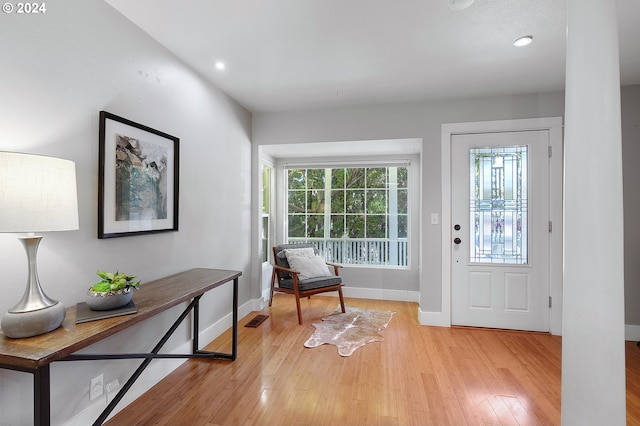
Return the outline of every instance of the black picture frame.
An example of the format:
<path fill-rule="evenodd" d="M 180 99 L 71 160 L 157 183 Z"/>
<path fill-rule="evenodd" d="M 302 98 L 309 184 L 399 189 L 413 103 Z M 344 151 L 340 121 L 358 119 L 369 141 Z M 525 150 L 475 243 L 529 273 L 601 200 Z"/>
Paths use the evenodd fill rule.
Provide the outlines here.
<path fill-rule="evenodd" d="M 178 231 L 179 157 L 179 138 L 105 111 L 100 111 L 99 138 L 98 236 L 99 239 L 122 237 L 154 233 Z"/>

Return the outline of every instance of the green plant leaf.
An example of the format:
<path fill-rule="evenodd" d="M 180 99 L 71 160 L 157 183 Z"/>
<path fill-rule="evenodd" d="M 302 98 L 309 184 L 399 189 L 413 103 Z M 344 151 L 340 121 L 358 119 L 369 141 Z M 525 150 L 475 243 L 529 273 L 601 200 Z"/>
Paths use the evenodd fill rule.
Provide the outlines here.
<path fill-rule="evenodd" d="M 91 290 L 97 292 L 105 292 L 110 291 L 110 283 L 101 281 L 95 284 L 91 287 Z"/>
<path fill-rule="evenodd" d="M 117 291 L 128 288 L 138 289 L 141 281 L 131 281 L 137 276 L 133 275 L 128 275 L 120 272 L 112 273 L 104 271 L 98 271 L 97 275 L 103 279 L 90 288 L 91 290 L 99 292 Z"/>

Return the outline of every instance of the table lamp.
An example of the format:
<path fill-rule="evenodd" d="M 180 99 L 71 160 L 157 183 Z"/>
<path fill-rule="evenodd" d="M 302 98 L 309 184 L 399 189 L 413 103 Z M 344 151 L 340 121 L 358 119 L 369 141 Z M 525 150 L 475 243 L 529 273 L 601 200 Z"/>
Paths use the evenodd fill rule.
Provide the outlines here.
<path fill-rule="evenodd" d="M 75 164 L 71 161 L 46 156 L 9 152 L 0 152 L 0 233 L 27 233 L 19 238 L 27 252 L 28 266 L 28 274 L 27 287 L 21 300 L 4 315 L 1 322 L 2 330 L 6 336 L 13 338 L 24 338 L 46 333 L 59 327 L 63 322 L 66 311 L 63 304 L 48 297 L 41 288 L 37 271 L 37 252 L 42 236 L 34 234 L 39 232 L 73 230 L 79 228 L 78 215 Z"/>

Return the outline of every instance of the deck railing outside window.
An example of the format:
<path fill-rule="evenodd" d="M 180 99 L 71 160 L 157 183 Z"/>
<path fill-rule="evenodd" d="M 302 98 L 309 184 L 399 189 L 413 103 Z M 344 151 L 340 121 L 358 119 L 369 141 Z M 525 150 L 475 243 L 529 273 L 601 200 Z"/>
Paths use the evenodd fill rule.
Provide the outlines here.
<path fill-rule="evenodd" d="M 335 239 L 289 238 L 289 243 L 304 242 L 312 243 L 320 253 L 329 262 L 344 264 L 361 264 L 387 266 L 408 266 L 408 243 L 407 239 L 390 240 L 386 239 Z"/>

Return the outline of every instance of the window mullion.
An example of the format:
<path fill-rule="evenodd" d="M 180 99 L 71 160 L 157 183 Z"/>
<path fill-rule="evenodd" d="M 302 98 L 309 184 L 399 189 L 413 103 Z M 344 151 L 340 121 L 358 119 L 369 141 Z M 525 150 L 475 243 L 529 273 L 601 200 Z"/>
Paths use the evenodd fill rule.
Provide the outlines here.
<path fill-rule="evenodd" d="M 389 260 L 392 264 L 397 265 L 399 260 L 398 255 L 398 192 L 397 171 L 397 167 L 389 167 L 388 170 L 389 175 L 388 196 L 388 216 L 389 226 L 388 230 L 389 248 Z"/>
<path fill-rule="evenodd" d="M 331 221 L 331 204 L 332 196 L 331 191 L 332 173 L 332 169 L 328 168 L 325 171 L 325 183 L 324 187 L 325 191 L 324 221 L 324 246 L 323 253 L 325 253 L 325 258 L 327 254 L 327 246 L 330 245 L 326 243 L 330 241 Z"/>

